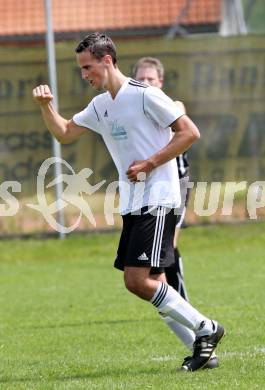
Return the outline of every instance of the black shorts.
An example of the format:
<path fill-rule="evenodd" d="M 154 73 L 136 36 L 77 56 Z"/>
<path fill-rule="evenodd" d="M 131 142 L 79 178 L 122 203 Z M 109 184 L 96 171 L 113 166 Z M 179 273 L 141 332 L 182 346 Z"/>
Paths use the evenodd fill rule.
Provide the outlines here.
<path fill-rule="evenodd" d="M 174 214 L 174 209 L 170 209 L 163 206 L 156 207 L 149 210 L 148 206 L 139 210 L 139 213 L 130 213 L 123 216 L 123 229 L 121 235 L 116 259 L 114 263 L 114 267 L 123 271 L 125 266 L 142 267 L 151 267 L 151 273 L 162 273 L 165 267 L 171 266 L 174 262 L 174 252 L 173 241 L 176 223 L 178 217 Z"/>

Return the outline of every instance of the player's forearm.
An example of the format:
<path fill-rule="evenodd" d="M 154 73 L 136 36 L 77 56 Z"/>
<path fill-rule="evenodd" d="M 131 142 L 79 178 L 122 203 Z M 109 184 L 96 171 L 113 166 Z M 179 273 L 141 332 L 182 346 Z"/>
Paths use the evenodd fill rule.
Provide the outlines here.
<path fill-rule="evenodd" d="M 190 142 L 180 142 L 176 143 L 172 141 L 167 145 L 167 146 L 156 153 L 148 159 L 148 161 L 153 168 L 153 169 L 158 167 L 177 157 L 177 156 L 181 154 L 185 151 L 190 147 Z"/>
<path fill-rule="evenodd" d="M 149 163 L 155 168 L 167 162 L 188 150 L 193 143 L 200 138 L 200 133 L 196 126 L 192 122 L 188 126 L 184 126 L 180 129 L 176 129 L 176 131 L 173 137 L 169 143 L 164 148 L 160 150 L 148 159 Z"/>
<path fill-rule="evenodd" d="M 66 143 L 68 142 L 67 137 L 67 133 L 68 125 L 69 121 L 62 117 L 54 108 L 50 101 L 50 103 L 46 105 L 42 105 L 41 108 L 42 116 L 46 125 L 48 129 L 55 138 L 61 143 Z"/>

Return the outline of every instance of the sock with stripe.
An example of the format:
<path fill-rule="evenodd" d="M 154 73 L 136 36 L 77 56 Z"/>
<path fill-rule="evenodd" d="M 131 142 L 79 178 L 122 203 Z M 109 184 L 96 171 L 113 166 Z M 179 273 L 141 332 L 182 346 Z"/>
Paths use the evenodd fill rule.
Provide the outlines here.
<path fill-rule="evenodd" d="M 198 338 L 205 335 L 209 335 L 213 333 L 213 328 L 212 321 L 203 315 L 194 308 L 186 301 L 181 297 L 181 295 L 170 286 L 165 283 L 159 282 L 158 287 L 155 293 L 150 302 L 157 308 L 160 313 L 169 317 L 193 331 Z"/>

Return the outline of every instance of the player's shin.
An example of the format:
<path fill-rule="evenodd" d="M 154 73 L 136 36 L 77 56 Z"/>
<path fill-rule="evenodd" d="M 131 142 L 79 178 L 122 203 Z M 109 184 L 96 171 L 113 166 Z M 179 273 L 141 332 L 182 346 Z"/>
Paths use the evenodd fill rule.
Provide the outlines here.
<path fill-rule="evenodd" d="M 188 350 L 193 351 L 193 344 L 195 340 L 195 332 L 186 327 L 167 315 L 165 315 L 161 313 L 159 313 L 161 318 L 168 326 L 173 332 L 183 343 L 187 348 Z"/>
<path fill-rule="evenodd" d="M 200 336 L 212 334 L 212 322 L 208 318 L 204 316 L 194 308 L 186 301 L 181 297 L 181 295 L 170 286 L 165 283 L 159 282 L 158 288 L 155 293 L 150 302 L 157 308 L 159 312 L 170 317 L 181 324 L 185 326 L 191 330 L 195 332 L 196 336 Z"/>

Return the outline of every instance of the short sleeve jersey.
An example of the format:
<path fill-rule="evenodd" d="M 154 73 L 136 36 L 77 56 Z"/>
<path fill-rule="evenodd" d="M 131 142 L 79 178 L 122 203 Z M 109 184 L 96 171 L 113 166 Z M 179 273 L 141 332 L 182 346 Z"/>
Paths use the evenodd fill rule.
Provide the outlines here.
<path fill-rule="evenodd" d="M 135 184 L 130 182 L 127 177 L 126 172 L 131 164 L 137 160 L 146 160 L 169 143 L 172 136 L 170 125 L 183 114 L 176 106 L 173 101 L 158 88 L 149 86 L 129 78 L 122 85 L 114 99 L 108 91 L 95 97 L 84 110 L 74 115 L 73 120 L 77 125 L 85 127 L 99 133 L 102 137 L 119 173 L 120 211 L 122 215 L 135 211 L 145 206 L 163 206 L 176 207 L 180 206 L 180 192 L 176 158 L 156 168 L 142 181 Z"/>

